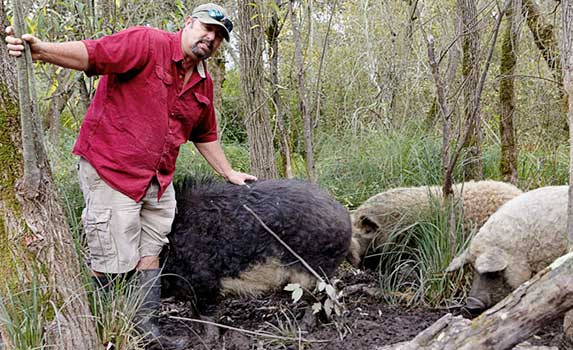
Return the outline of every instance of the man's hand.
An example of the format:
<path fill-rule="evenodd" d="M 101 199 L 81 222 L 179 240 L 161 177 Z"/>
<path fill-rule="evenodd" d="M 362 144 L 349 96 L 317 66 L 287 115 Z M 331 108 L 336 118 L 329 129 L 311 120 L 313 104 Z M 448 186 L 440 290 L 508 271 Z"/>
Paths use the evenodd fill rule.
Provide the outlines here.
<path fill-rule="evenodd" d="M 30 47 L 32 54 L 32 59 L 36 60 L 40 59 L 39 54 L 42 41 L 35 37 L 29 34 L 25 34 L 20 38 L 16 38 L 14 35 L 14 27 L 9 26 L 4 30 L 8 35 L 5 39 L 7 46 L 9 55 L 16 57 L 20 57 L 24 50 L 23 39 L 30 45 Z"/>
<path fill-rule="evenodd" d="M 201 143 L 194 143 L 198 150 L 216 172 L 225 178 L 230 183 L 238 185 L 247 185 L 245 181 L 256 181 L 257 179 L 255 176 L 233 170 L 226 157 L 220 144 L 216 140 L 211 142 Z"/>
<path fill-rule="evenodd" d="M 257 179 L 255 176 L 248 174 L 232 170 L 227 176 L 226 179 L 230 182 L 237 185 L 246 185 L 246 181 L 256 181 Z"/>
<path fill-rule="evenodd" d="M 65 68 L 69 68 L 77 70 L 84 71 L 89 68 L 89 58 L 86 46 L 80 41 L 74 41 L 59 43 L 52 43 L 41 40 L 29 34 L 25 34 L 20 38 L 14 37 L 14 28 L 10 26 L 4 30 L 8 35 L 5 39 L 9 55 L 16 57 L 21 57 L 24 50 L 24 41 L 26 41 L 29 45 L 33 60 L 51 63 Z"/>

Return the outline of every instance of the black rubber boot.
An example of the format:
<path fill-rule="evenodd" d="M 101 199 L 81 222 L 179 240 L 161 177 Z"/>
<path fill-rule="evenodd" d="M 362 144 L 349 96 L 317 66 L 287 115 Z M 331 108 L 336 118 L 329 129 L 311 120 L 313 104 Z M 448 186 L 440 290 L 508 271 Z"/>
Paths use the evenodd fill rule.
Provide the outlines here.
<path fill-rule="evenodd" d="M 158 316 L 161 304 L 160 303 L 161 288 L 160 277 L 161 269 L 152 269 L 148 270 L 141 270 L 137 272 L 138 284 L 139 292 L 141 296 L 141 304 L 139 309 L 136 314 L 135 322 L 138 330 L 145 338 L 149 343 L 147 348 L 151 349 L 182 350 L 190 348 L 190 340 L 186 337 L 169 337 L 162 335 L 158 322 Z"/>
<path fill-rule="evenodd" d="M 110 280 L 107 275 L 98 276 L 92 275 L 92 281 L 95 287 L 95 291 L 100 291 L 107 294 L 110 290 L 110 284 L 111 286 Z"/>

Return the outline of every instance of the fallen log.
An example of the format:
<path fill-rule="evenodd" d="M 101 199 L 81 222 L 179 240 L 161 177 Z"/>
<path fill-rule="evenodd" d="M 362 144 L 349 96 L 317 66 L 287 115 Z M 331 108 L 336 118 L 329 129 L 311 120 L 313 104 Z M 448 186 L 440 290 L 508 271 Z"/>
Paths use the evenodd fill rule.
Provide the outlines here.
<path fill-rule="evenodd" d="M 512 349 L 529 338 L 549 323 L 573 308 L 573 253 L 569 253 L 555 260 L 552 264 L 519 287 L 507 297 L 474 320 L 468 320 L 461 317 L 448 314 L 420 333 L 412 341 L 386 346 L 378 346 L 375 350 L 497 350 Z M 520 345 L 519 349 L 529 348 L 525 345 Z"/>

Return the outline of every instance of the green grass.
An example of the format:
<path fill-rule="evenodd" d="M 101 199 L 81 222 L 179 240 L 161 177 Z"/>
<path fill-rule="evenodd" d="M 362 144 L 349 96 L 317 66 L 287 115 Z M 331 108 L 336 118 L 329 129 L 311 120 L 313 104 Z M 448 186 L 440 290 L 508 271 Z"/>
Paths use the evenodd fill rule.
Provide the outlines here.
<path fill-rule="evenodd" d="M 319 185 L 328 190 L 339 201 L 351 209 L 357 207 L 370 197 L 390 188 L 406 186 L 438 185 L 443 183 L 441 151 L 443 142 L 439 136 L 430 136 L 414 128 L 394 131 L 364 131 L 358 134 L 349 133 L 337 136 L 320 134 L 317 138 L 316 165 Z M 543 186 L 568 184 L 568 164 L 569 154 L 568 145 L 563 145 L 549 149 L 537 144 L 520 150 L 518 160 L 519 187 L 524 190 L 529 190 Z M 485 144 L 482 149 L 483 179 L 502 180 L 499 169 L 500 153 L 499 144 Z M 464 181 L 461 165 L 458 163 L 453 175 L 455 183 Z"/>
<path fill-rule="evenodd" d="M 52 317 L 57 306 L 50 301 L 45 289 L 35 274 L 31 274 L 29 282 L 18 292 L 13 291 L 5 298 L 0 297 L 0 322 L 7 338 L 5 342 L 11 345 L 11 349 L 20 350 L 44 349 L 45 328 Z M 132 320 L 141 302 L 141 292 L 130 283 L 124 281 L 117 283 L 115 288 L 109 294 L 94 290 L 91 280 L 86 288 L 91 291 L 90 296 L 92 315 L 94 315 L 98 337 L 106 347 L 110 342 L 115 350 L 143 350 L 145 345 L 142 336 L 138 334 Z M 22 286 L 25 282 L 21 281 Z"/>
<path fill-rule="evenodd" d="M 133 281 L 123 279 L 119 279 L 107 293 L 99 289 L 95 289 L 93 283 L 90 289 L 94 289 L 91 295 L 91 303 L 92 313 L 95 317 L 98 336 L 104 345 L 113 344 L 115 349 L 120 350 L 143 350 L 145 346 L 143 336 L 136 331 L 136 326 L 133 321 L 137 311 L 142 301 L 139 289 L 134 285 Z"/>
<path fill-rule="evenodd" d="M 550 149 L 545 149 L 538 145 L 525 150 L 521 150 L 518 159 L 519 163 L 518 167 L 519 181 L 518 187 L 524 190 L 529 190 L 545 186 L 568 184 L 569 180 L 569 148 L 567 144 L 563 144 Z"/>
<path fill-rule="evenodd" d="M 55 146 L 48 143 L 47 147 L 52 171 L 52 175 L 63 205 L 70 229 L 73 235 L 78 241 L 80 247 L 86 245 L 82 243 L 81 235 L 81 215 L 84 204 L 83 196 L 79 187 L 78 172 L 77 173 L 79 157 L 71 155 L 71 149 L 73 145 L 70 139 L 73 136 L 64 137 L 61 145 Z"/>
<path fill-rule="evenodd" d="M 437 201 L 427 213 L 420 213 L 412 225 L 403 227 L 398 224 L 390 236 L 389 240 L 376 248 L 379 253 L 378 278 L 380 287 L 388 303 L 410 306 L 420 306 L 441 307 L 459 303 L 466 293 L 469 287 L 469 280 L 460 274 L 446 274 L 444 271 L 452 259 L 466 247 L 470 234 L 464 230 L 460 216 L 455 208 L 441 206 Z M 455 219 L 453 229 L 450 222 L 452 212 Z"/>
<path fill-rule="evenodd" d="M 441 176 L 440 139 L 429 137 L 422 137 L 414 132 L 377 132 L 371 131 L 356 135 L 344 135 L 338 138 L 322 135 L 320 140 L 317 144 L 317 168 L 319 179 L 319 184 L 330 191 L 341 202 L 351 208 L 357 207 L 371 196 L 388 188 L 400 186 L 416 186 L 424 184 L 437 184 Z"/>
<path fill-rule="evenodd" d="M 174 178 L 175 182 L 186 176 L 201 175 L 205 175 L 218 176 L 192 144 L 190 143 L 181 146 L 177 164 L 177 169 Z M 249 152 L 248 148 L 244 145 L 231 143 L 223 145 L 224 152 L 235 170 L 239 171 L 248 172 L 250 167 Z"/>
<path fill-rule="evenodd" d="M 309 346 L 308 341 L 304 340 L 305 334 L 302 330 L 293 312 L 287 309 L 281 309 L 279 313 L 275 314 L 275 318 L 274 322 L 266 322 L 262 330 L 263 332 L 277 337 L 278 338 L 266 337 L 258 337 L 257 345 L 262 349 L 275 350 L 282 350 L 293 349 L 300 350 L 307 349 Z"/>
<path fill-rule="evenodd" d="M 44 321 L 47 317 L 49 305 L 44 290 L 35 274 L 31 276 L 31 281 L 20 291 L 8 293 L 6 298 L 0 297 L 0 321 L 5 332 L 3 335 L 8 337 L 5 341 L 12 346 L 11 349 L 19 350 L 42 349 Z"/>

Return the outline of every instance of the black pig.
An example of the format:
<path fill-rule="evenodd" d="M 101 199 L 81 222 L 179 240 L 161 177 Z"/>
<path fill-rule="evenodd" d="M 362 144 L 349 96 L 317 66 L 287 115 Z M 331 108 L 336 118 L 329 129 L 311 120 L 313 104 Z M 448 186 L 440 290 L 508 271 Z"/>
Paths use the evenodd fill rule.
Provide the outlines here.
<path fill-rule="evenodd" d="M 212 312 L 218 297 L 226 294 L 255 295 L 280 288 L 287 283 L 298 283 L 312 289 L 316 280 L 296 257 L 265 229 L 262 225 L 244 206 L 248 207 L 258 215 L 265 224 L 316 271 L 329 278 L 347 254 L 351 239 L 351 223 L 348 211 L 326 193 L 315 186 L 306 182 L 293 180 L 269 180 L 253 182 L 246 186 L 240 186 L 209 180 L 195 180 L 188 178 L 175 186 L 177 195 L 177 214 L 169 237 L 170 243 L 168 251 L 163 253 L 164 269 L 163 295 L 185 300 L 194 300 L 198 313 L 207 314 Z"/>

